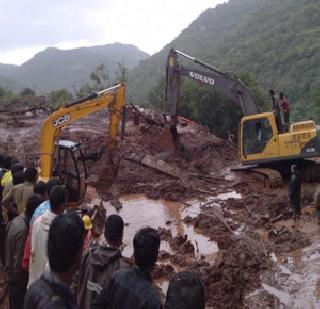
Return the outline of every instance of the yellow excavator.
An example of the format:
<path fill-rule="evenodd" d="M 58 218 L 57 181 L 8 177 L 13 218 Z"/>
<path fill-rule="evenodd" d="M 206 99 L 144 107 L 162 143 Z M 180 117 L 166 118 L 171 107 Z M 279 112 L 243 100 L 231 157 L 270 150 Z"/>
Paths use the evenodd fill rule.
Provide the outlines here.
<path fill-rule="evenodd" d="M 109 122 L 108 141 L 107 148 L 109 156 L 109 162 L 105 162 L 112 165 L 112 154 L 116 144 L 116 139 L 123 108 L 125 104 L 125 84 L 120 84 L 115 86 L 101 91 L 60 107 L 47 118 L 42 125 L 40 136 L 40 169 L 39 173 L 40 179 L 46 182 L 52 177 L 58 177 L 65 186 L 69 193 L 68 202 L 69 207 L 78 205 L 83 201 L 86 191 L 87 186 L 86 182 L 87 174 L 86 161 L 81 150 L 81 143 L 77 143 L 69 140 L 58 140 L 59 134 L 62 128 L 77 120 L 89 115 L 104 108 L 108 108 L 109 112 Z"/>
<path fill-rule="evenodd" d="M 269 179 L 271 187 L 276 187 L 282 185 L 282 176 L 290 171 L 290 165 L 294 163 L 298 165 L 305 179 L 310 180 L 319 180 L 320 173 L 318 164 L 313 161 L 307 159 L 320 157 L 320 128 L 316 126 L 313 121 L 307 121 L 292 123 L 286 133 L 278 123 L 282 121 L 280 115 L 275 112 L 260 112 L 258 107 L 257 100 L 253 93 L 249 90 L 243 82 L 230 73 L 223 72 L 202 61 L 177 50 L 171 49 L 167 58 L 166 81 L 166 96 L 168 104 L 171 108 L 170 114 L 172 119 L 174 120 L 171 124 L 172 140 L 177 141 L 177 133 L 175 129 L 179 103 L 180 76 L 189 78 L 209 87 L 229 97 L 232 101 L 241 106 L 243 112 L 243 116 L 240 123 L 238 135 L 238 150 L 241 163 L 249 169 L 264 175 Z M 206 70 L 199 70 L 185 67 L 179 63 L 178 56 L 186 58 L 196 63 Z"/>

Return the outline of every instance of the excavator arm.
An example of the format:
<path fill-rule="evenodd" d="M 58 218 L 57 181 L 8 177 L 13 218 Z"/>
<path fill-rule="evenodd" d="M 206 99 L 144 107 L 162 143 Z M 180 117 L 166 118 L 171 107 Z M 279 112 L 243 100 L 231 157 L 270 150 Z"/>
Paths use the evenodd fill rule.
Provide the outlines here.
<path fill-rule="evenodd" d="M 113 87 L 109 88 L 88 96 L 84 98 L 61 107 L 49 116 L 44 122 L 41 129 L 40 138 L 40 178 L 45 181 L 48 181 L 53 172 L 55 141 L 62 128 L 77 120 L 89 115 L 104 108 L 108 107 L 110 112 L 109 117 L 108 145 L 107 147 L 110 154 L 112 152 L 115 146 L 116 138 L 118 132 L 118 128 L 121 117 L 122 108 L 125 104 L 125 84 L 120 84 Z"/>
<path fill-rule="evenodd" d="M 223 72 L 204 62 L 188 55 L 177 50 L 171 49 L 167 58 L 166 79 L 166 96 L 171 110 L 170 111 L 171 116 L 176 116 L 178 112 L 179 102 L 180 76 L 185 76 L 211 88 L 229 97 L 232 101 L 241 106 L 244 116 L 254 115 L 259 113 L 257 102 L 257 100 L 250 90 L 245 86 L 243 82 L 235 77 L 230 73 Z M 178 60 L 178 55 L 188 59 L 196 63 L 202 67 L 210 71 L 210 73 L 185 67 L 180 64 Z"/>

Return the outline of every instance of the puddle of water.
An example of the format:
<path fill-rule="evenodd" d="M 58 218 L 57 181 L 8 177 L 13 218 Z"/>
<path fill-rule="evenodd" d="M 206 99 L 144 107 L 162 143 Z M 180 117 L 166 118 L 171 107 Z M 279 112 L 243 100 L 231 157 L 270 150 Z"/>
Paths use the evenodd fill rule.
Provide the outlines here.
<path fill-rule="evenodd" d="M 279 298 L 280 302 L 281 303 L 287 306 L 288 305 L 291 303 L 291 298 L 290 294 L 287 293 L 279 290 L 266 284 L 263 283 L 261 284 L 264 289 L 271 294 Z"/>
<path fill-rule="evenodd" d="M 314 236 L 312 245 L 303 249 L 295 250 L 286 255 L 280 256 L 276 256 L 272 253 L 272 260 L 278 264 L 278 270 L 275 275 L 276 285 L 281 287 L 281 290 L 276 289 L 268 285 L 263 285 L 265 290 L 279 298 L 286 308 L 302 308 L 306 309 L 311 308 L 320 308 L 320 254 L 319 250 L 320 244 L 320 239 L 319 235 Z"/>
<path fill-rule="evenodd" d="M 229 192 L 223 193 L 218 194 L 216 198 L 223 201 L 230 199 L 241 199 L 242 197 L 242 195 L 241 194 L 236 192 L 237 191 L 233 191 Z"/>
<path fill-rule="evenodd" d="M 130 223 L 125 227 L 124 236 L 124 241 L 125 247 L 122 253 L 126 256 L 131 256 L 133 252 L 132 242 L 134 234 L 141 228 L 149 226 L 156 229 L 162 227 L 170 230 L 173 236 L 180 235 L 187 235 L 189 239 L 194 246 L 198 257 L 201 255 L 205 256 L 207 260 L 213 263 L 216 257 L 218 250 L 217 244 L 194 229 L 192 225 L 185 224 L 182 220 L 188 211 L 186 209 L 184 212 L 181 204 L 167 201 L 147 199 L 144 195 L 127 195 L 120 198 L 120 202 L 122 203 L 122 208 L 117 212 L 114 207 L 108 203 L 104 203 L 108 214 L 118 213 L 123 219 L 125 223 Z M 172 252 L 167 241 L 162 241 L 160 249 Z M 197 207 L 196 205 L 194 211 Z"/>
<path fill-rule="evenodd" d="M 236 177 L 235 173 L 230 170 L 231 169 L 228 169 L 226 170 L 224 176 L 225 174 L 225 180 L 230 181 L 232 181 L 236 179 Z"/>
<path fill-rule="evenodd" d="M 201 212 L 201 205 L 203 204 L 202 202 L 194 201 L 188 201 L 188 205 L 191 205 L 189 206 L 185 206 L 181 211 L 182 217 L 190 216 L 192 218 L 196 218 Z"/>
<path fill-rule="evenodd" d="M 200 258 L 201 254 L 205 256 L 206 261 L 213 264 L 217 258 L 218 248 L 216 242 L 212 241 L 207 237 L 203 235 L 191 225 L 186 224 L 181 220 L 188 215 L 195 218 L 201 211 L 201 206 L 206 202 L 188 201 L 189 206 L 185 206 L 179 203 L 170 202 L 161 200 L 154 200 L 148 199 L 142 194 L 125 195 L 119 199 L 123 207 L 118 211 L 108 202 L 103 203 L 107 211 L 107 215 L 118 213 L 122 217 L 125 223 L 124 237 L 123 241 L 125 246 L 122 252 L 124 256 L 132 257 L 133 251 L 132 241 L 135 234 L 141 228 L 149 226 L 155 228 L 162 227 L 170 230 L 173 236 L 180 235 L 187 235 L 189 239 L 195 248 L 196 258 Z M 89 187 L 87 191 L 88 196 L 91 200 L 92 205 L 101 203 L 98 195 L 94 188 Z M 165 278 L 156 279 L 156 284 L 160 287 L 164 294 L 167 292 L 169 281 Z M 161 245 L 160 250 L 164 250 L 170 253 L 173 253 L 168 241 L 161 241 Z M 173 265 L 171 265 L 178 271 L 183 270 Z M 218 204 L 211 204 L 210 207 L 219 206 Z"/>

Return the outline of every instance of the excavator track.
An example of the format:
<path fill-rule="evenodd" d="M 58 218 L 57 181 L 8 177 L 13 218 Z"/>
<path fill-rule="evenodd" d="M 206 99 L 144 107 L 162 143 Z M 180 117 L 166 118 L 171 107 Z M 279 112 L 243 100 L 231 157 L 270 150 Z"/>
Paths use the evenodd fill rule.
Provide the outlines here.
<path fill-rule="evenodd" d="M 271 188 L 276 189 L 274 188 L 279 188 L 283 187 L 283 181 L 282 176 L 280 172 L 274 169 L 262 167 L 260 168 L 254 168 L 250 171 L 258 173 L 263 175 L 265 179 L 265 187 Z"/>
<path fill-rule="evenodd" d="M 301 160 L 301 162 L 302 163 L 298 164 L 300 171 L 302 175 L 302 179 L 309 182 L 320 182 L 320 162 L 316 160 L 306 159 L 305 160 Z"/>
<path fill-rule="evenodd" d="M 269 188 L 279 188 L 283 187 L 283 181 L 281 173 L 276 169 L 265 167 L 260 167 L 256 165 L 252 166 L 244 166 L 233 168 L 230 170 L 237 172 L 244 172 L 247 174 L 255 174 L 255 173 L 263 176 L 264 183 L 264 187 Z"/>
<path fill-rule="evenodd" d="M 283 187 L 283 179 L 288 179 L 290 176 L 290 168 L 292 164 L 296 164 L 300 171 L 303 181 L 310 182 L 320 182 L 320 161 L 307 159 L 299 159 L 301 160 L 282 162 L 281 164 L 277 164 L 266 166 L 256 166 L 258 165 L 250 166 L 243 166 L 231 169 L 233 171 L 240 172 L 253 173 L 257 173 L 264 176 L 264 186 L 268 188 L 279 188 Z"/>

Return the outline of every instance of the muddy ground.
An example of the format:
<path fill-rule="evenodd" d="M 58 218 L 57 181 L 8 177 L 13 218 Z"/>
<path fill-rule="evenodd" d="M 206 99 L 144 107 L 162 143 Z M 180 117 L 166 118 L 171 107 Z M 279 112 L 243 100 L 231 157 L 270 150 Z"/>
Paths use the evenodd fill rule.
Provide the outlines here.
<path fill-rule="evenodd" d="M 265 180 L 261 175 L 231 172 L 232 168 L 238 166 L 236 144 L 211 135 L 208 129 L 197 124 L 181 122 L 178 129 L 183 150 L 169 151 L 162 146 L 160 135 L 163 128 L 159 125 L 151 124 L 140 118 L 139 124 L 133 122 L 132 112 L 128 111 L 125 133 L 118 137 L 114 161 L 120 160 L 117 177 L 111 188 L 106 186 L 101 170 L 109 160 L 106 152 L 108 119 L 106 112 L 100 112 L 68 126 L 62 130 L 60 137 L 82 142 L 83 152 L 90 157 L 95 152 L 103 155 L 98 162 L 88 161 L 90 186 L 84 203 L 90 207 L 101 199 L 108 213 L 120 212 L 126 223 L 124 256 L 132 256 L 132 238 L 137 229 L 147 225 L 158 229 L 162 240 L 159 262 L 153 275 L 159 287 L 165 292 L 170 278 L 175 272 L 187 269 L 194 271 L 200 276 L 205 288 L 207 306 L 214 308 L 300 308 L 315 308 L 320 306 L 320 290 L 319 271 L 320 258 L 318 246 L 320 242 L 314 211 L 311 204 L 316 184 L 303 183 L 302 196 L 303 215 L 299 221 L 293 221 L 288 203 L 286 179 L 283 188 L 273 189 L 265 187 Z M 0 131 L 1 151 L 16 156 L 24 165 L 37 164 L 39 156 L 39 135 L 41 124 L 47 114 L 43 112 L 37 115 L 23 115 L 16 118 L 1 114 Z M 160 115 L 146 112 L 147 117 L 163 125 Z"/>

